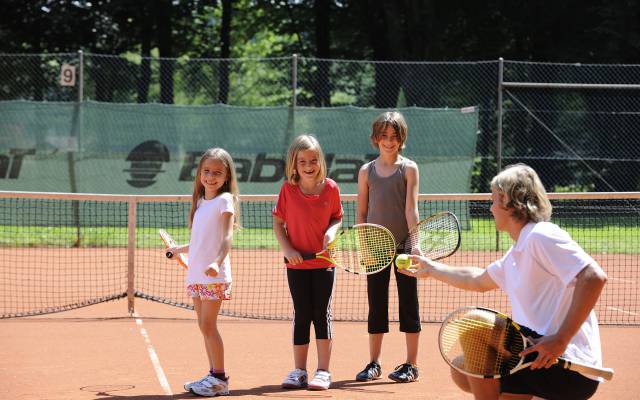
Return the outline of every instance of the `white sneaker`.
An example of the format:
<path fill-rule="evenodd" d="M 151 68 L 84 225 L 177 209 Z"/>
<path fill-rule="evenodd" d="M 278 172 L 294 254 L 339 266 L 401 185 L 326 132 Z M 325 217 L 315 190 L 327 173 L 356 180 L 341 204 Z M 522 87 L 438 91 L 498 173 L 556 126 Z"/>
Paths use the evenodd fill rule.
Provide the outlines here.
<path fill-rule="evenodd" d="M 198 380 L 185 383 L 183 387 L 184 387 L 185 391 L 189 392 L 193 386 L 199 384 L 210 376 L 210 374 L 207 374 L 207 375 Z"/>
<path fill-rule="evenodd" d="M 190 391 L 193 393 L 201 396 L 210 397 L 226 395 L 229 395 L 228 382 L 217 378 L 211 375 L 209 375 L 202 380 L 195 384 L 191 386 Z"/>
<path fill-rule="evenodd" d="M 282 384 L 282 388 L 293 389 L 297 389 L 307 387 L 308 383 L 308 376 L 307 371 L 297 368 L 290 372 Z"/>
<path fill-rule="evenodd" d="M 315 374 L 313 379 L 309 383 L 308 388 L 311 390 L 326 390 L 330 388 L 331 382 L 331 376 L 330 372 L 323 370 L 317 370 Z"/>

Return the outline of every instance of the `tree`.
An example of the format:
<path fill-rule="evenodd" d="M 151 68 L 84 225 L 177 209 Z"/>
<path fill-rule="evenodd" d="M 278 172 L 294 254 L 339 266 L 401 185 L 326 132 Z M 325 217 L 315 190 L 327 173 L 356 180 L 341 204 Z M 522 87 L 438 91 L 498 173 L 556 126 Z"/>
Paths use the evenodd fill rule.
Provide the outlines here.
<path fill-rule="evenodd" d="M 330 58 L 330 0 L 314 0 L 315 28 L 316 56 L 318 58 L 317 65 L 316 82 L 314 86 L 314 91 L 315 105 L 319 107 L 331 106 L 330 93 L 330 86 L 329 75 L 330 61 L 326 60 Z"/>
<path fill-rule="evenodd" d="M 140 16 L 139 20 L 141 24 L 140 35 L 140 48 L 141 62 L 137 82 L 137 103 L 148 103 L 148 95 L 151 78 L 151 64 L 152 34 L 154 18 L 145 18 L 144 16 L 151 13 L 146 2 L 140 2 L 138 5 L 140 12 Z"/>
<path fill-rule="evenodd" d="M 230 48 L 230 35 L 232 15 L 232 0 L 222 0 L 222 22 L 220 32 L 220 48 L 221 46 L 218 76 L 219 81 L 218 102 L 221 103 L 228 103 L 229 87 L 229 68 Z"/>

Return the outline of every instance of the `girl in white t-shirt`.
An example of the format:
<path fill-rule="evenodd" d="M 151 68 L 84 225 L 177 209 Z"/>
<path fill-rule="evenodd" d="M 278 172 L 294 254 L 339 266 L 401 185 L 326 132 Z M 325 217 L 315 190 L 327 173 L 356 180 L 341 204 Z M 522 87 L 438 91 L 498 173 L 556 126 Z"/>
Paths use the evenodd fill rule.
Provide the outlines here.
<path fill-rule="evenodd" d="M 602 359 L 598 323 L 593 309 L 607 280 L 607 276 L 601 268 L 563 229 L 549 222 L 552 208 L 540 179 L 533 169 L 523 164 L 508 166 L 491 181 L 492 201 L 491 209 L 497 229 L 508 233 L 515 243 L 504 256 L 484 269 L 476 267 L 453 267 L 418 256 L 409 256 L 418 267 L 400 272 L 420 278 L 432 277 L 459 288 L 481 292 L 500 288 L 508 295 L 512 308 L 513 320 L 535 331 L 542 336 L 535 345 L 523 351 L 522 355 L 538 352 L 532 366 L 499 380 L 475 378 L 464 375 L 452 368 L 452 378 L 460 388 L 481 399 L 529 399 L 535 396 L 547 399 L 589 399 L 595 392 L 599 383 L 599 379 L 556 366 L 557 357 L 563 357 L 598 367 L 602 367 Z"/>
<path fill-rule="evenodd" d="M 235 168 L 232 158 L 223 148 L 213 148 L 206 151 L 200 159 L 195 177 L 191 210 L 189 218 L 191 233 L 189 244 L 167 249 L 175 254 L 189 252 L 188 268 L 186 283 L 188 295 L 192 298 L 209 363 L 209 372 L 202 379 L 184 384 L 185 390 L 204 396 L 228 395 L 228 379 L 225 374 L 223 341 L 217 327 L 217 318 L 223 300 L 230 300 L 232 279 L 229 253 L 231 248 L 234 227 L 239 225 L 238 187 Z"/>

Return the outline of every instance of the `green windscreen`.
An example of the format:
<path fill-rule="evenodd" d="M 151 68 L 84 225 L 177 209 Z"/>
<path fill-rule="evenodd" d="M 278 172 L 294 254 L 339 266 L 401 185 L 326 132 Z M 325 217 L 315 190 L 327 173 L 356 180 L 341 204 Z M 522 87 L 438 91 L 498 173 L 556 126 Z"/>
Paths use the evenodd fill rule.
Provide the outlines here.
<path fill-rule="evenodd" d="M 283 181 L 286 150 L 293 137 L 303 133 L 312 133 L 319 139 L 324 151 L 330 176 L 339 183 L 342 193 L 357 193 L 357 169 L 377 155 L 369 140 L 373 120 L 383 109 L 344 107 L 338 108 L 282 107 L 266 108 L 225 106 L 184 106 L 153 104 L 113 104 L 88 101 L 78 105 L 73 103 L 8 101 L 0 103 L 0 190 L 128 194 L 190 194 L 197 163 L 204 150 L 211 147 L 223 147 L 235 158 L 241 194 L 277 194 Z M 429 109 L 412 107 L 397 109 L 405 116 L 410 131 L 403 155 L 417 162 L 420 168 L 420 193 L 469 193 L 477 135 L 479 110 L 475 107 L 460 109 Z"/>

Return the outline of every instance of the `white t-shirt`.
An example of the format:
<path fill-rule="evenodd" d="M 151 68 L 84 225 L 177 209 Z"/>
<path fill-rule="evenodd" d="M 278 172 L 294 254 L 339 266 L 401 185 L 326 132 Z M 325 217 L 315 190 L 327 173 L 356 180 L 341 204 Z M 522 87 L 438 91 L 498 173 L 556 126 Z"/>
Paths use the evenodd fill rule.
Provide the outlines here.
<path fill-rule="evenodd" d="M 487 267 L 487 271 L 496 284 L 508 294 L 512 307 L 513 320 L 518 323 L 534 330 L 543 335 L 549 335 L 557 332 L 565 318 L 572 300 L 575 287 L 575 277 L 585 267 L 590 264 L 597 268 L 601 267 L 572 239 L 569 234 L 556 225 L 548 222 L 528 223 L 521 231 L 517 242 L 504 256 Z M 602 357 L 599 330 L 595 312 L 592 310 L 578 332 L 571 340 L 564 354 L 565 357 L 590 365 L 602 367 Z"/>
<path fill-rule="evenodd" d="M 219 267 L 219 274 L 215 277 L 206 276 L 205 272 L 209 265 L 213 263 L 218 256 L 223 236 L 221 221 L 223 213 L 234 213 L 233 200 L 231 193 L 225 192 L 210 200 L 200 199 L 193 220 L 189 248 L 189 265 L 186 278 L 186 284 L 225 283 L 230 283 L 232 280 L 229 255 L 226 256 L 223 262 Z"/>

